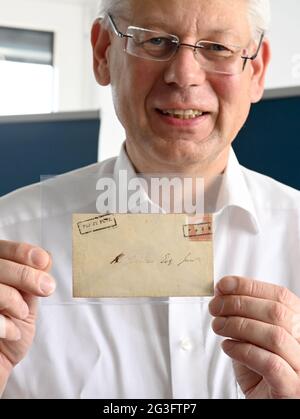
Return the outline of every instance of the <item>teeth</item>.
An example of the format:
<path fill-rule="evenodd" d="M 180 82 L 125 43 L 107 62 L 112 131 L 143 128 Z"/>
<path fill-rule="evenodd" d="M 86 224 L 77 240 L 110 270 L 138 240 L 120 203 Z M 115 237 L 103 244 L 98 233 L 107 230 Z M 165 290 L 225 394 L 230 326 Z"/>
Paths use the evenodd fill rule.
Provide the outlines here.
<path fill-rule="evenodd" d="M 203 112 L 202 112 L 198 110 L 178 110 L 174 109 L 176 110 L 162 110 L 162 113 L 165 115 L 171 116 L 178 119 L 193 119 L 199 117 L 203 115 Z"/>

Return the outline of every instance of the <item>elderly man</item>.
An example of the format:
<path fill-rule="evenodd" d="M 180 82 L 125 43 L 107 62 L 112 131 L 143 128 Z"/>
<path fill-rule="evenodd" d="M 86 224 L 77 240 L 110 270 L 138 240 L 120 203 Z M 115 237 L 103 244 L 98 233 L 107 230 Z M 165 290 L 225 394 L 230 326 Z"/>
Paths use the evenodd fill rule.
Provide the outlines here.
<path fill-rule="evenodd" d="M 115 174 L 124 169 L 132 173 L 180 173 L 186 176 L 202 177 L 208 186 L 218 176 L 222 179 L 216 212 L 215 263 L 216 295 L 210 302 L 206 299 L 136 304 L 66 304 L 63 298 L 51 304 L 42 304 L 37 315 L 37 297 L 46 297 L 53 293 L 56 284 L 49 272 L 53 260 L 53 274 L 58 285 L 56 293 L 61 293 L 68 279 L 71 260 L 69 239 L 63 237 L 65 217 L 59 214 L 60 202 L 53 201 L 48 214 L 41 213 L 39 186 L 33 186 L 4 197 L 0 204 L 0 287 L 0 387 L 3 397 L 189 398 L 245 397 L 252 398 L 292 398 L 300 396 L 300 302 L 299 268 L 299 192 L 239 166 L 230 146 L 247 118 L 251 104 L 260 100 L 263 94 L 265 74 L 270 58 L 269 44 L 264 34 L 268 26 L 268 0 L 105 0 L 102 10 L 102 19 L 96 21 L 92 30 L 95 75 L 100 85 L 111 84 L 116 112 L 126 131 L 126 141 L 118 158 L 57 178 L 67 186 L 77 179 L 78 187 L 69 192 L 71 199 L 77 200 L 86 212 L 95 210 L 87 191 L 80 186 L 80 179 L 90 173 Z M 47 223 L 56 216 L 58 240 L 52 257 L 42 249 L 26 243 L 38 243 L 41 222 Z M 38 332 L 32 345 L 36 324 Z"/>

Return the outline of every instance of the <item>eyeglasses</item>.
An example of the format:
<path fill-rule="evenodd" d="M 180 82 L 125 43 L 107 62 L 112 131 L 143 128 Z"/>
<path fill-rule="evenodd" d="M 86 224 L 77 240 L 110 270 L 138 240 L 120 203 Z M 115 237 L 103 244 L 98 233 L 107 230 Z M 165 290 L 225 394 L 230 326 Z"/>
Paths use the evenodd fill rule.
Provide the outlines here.
<path fill-rule="evenodd" d="M 264 31 L 260 35 L 258 46 L 251 42 L 249 48 L 244 48 L 237 46 L 229 45 L 217 42 L 202 40 L 193 45 L 181 42 L 178 36 L 137 27 L 133 26 L 129 26 L 126 33 L 119 31 L 111 14 L 106 15 L 115 35 L 126 40 L 124 51 L 133 56 L 149 60 L 160 61 L 168 61 L 172 59 L 178 51 L 181 46 L 193 49 L 196 60 L 200 63 L 202 68 L 207 71 L 227 75 L 237 75 L 244 71 L 247 61 L 256 59 L 262 44 L 264 37 Z"/>

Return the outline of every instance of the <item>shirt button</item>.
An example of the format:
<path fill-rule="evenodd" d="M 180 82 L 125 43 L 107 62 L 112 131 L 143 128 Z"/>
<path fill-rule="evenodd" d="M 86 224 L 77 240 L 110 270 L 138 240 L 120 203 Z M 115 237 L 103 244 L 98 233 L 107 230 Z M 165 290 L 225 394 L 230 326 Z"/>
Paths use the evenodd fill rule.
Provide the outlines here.
<path fill-rule="evenodd" d="M 187 352 L 191 351 L 193 347 L 191 340 L 187 338 L 183 338 L 180 342 L 180 345 L 181 349 Z"/>

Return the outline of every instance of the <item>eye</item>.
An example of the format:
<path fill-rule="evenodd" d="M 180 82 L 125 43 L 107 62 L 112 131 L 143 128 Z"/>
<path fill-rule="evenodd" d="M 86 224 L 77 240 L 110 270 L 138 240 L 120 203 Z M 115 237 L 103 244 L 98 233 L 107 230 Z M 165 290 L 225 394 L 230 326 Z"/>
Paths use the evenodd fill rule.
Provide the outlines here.
<path fill-rule="evenodd" d="M 211 50 L 218 52 L 221 51 L 219 52 L 225 51 L 229 51 L 229 49 L 223 45 L 221 44 L 211 44 L 210 47 Z"/>
<path fill-rule="evenodd" d="M 227 46 L 223 44 L 210 42 L 201 42 L 199 45 L 203 52 L 204 53 L 213 57 L 228 58 L 233 56 L 234 52 Z"/>
<path fill-rule="evenodd" d="M 143 51 L 155 58 L 161 58 L 169 55 L 173 50 L 174 46 L 171 40 L 165 37 L 153 37 L 148 39 L 142 40 L 144 41 L 140 43 L 140 47 L 142 47 Z M 176 44 L 175 47 L 176 49 Z"/>
<path fill-rule="evenodd" d="M 149 43 L 147 44 L 158 47 L 164 47 L 168 45 L 169 45 L 170 42 L 169 39 L 162 37 L 158 37 L 156 38 L 152 38 L 148 40 L 145 41 L 145 43 Z"/>

